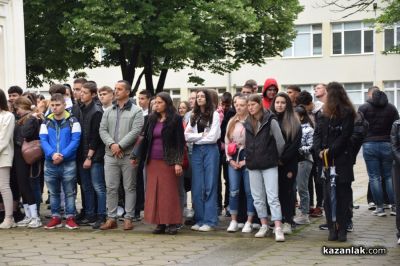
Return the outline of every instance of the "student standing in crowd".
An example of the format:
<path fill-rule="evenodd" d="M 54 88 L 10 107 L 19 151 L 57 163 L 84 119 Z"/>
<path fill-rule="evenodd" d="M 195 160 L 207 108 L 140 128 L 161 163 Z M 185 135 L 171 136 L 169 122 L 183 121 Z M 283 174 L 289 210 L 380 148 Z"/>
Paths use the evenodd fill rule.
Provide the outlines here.
<path fill-rule="evenodd" d="M 254 205 L 261 220 L 262 226 L 254 237 L 265 237 L 268 231 L 268 225 L 267 200 L 271 211 L 271 219 L 275 224 L 275 237 L 276 241 L 285 241 L 284 234 L 281 227 L 282 215 L 278 192 L 278 164 L 281 153 L 282 154 L 285 144 L 279 124 L 272 112 L 267 109 L 263 109 L 262 100 L 260 96 L 256 95 L 249 96 L 248 107 L 249 115 L 245 123 L 246 133 L 245 137 L 246 155 L 246 166 L 249 170 L 251 192 L 254 200 Z"/>
<path fill-rule="evenodd" d="M 113 94 L 113 90 L 111 87 L 107 86 L 102 86 L 104 87 L 99 88 L 98 93 L 99 97 L 103 110 L 104 111 L 109 108 L 112 107 L 112 103 L 114 95 Z"/>
<path fill-rule="evenodd" d="M 347 241 L 347 223 L 350 217 L 350 209 L 352 197 L 352 191 L 351 184 L 354 180 L 352 147 L 351 142 L 351 138 L 354 127 L 354 121 L 356 114 L 353 106 L 343 86 L 340 83 L 332 82 L 327 85 L 327 100 L 324 106 L 324 110 L 323 115 L 319 118 L 314 136 L 314 146 L 320 158 L 328 164 L 325 170 L 325 197 L 324 201 L 325 205 L 325 213 L 328 224 L 329 234 L 328 240 L 333 241 L 337 240 L 342 241 Z"/>
<path fill-rule="evenodd" d="M 8 229 L 16 226 L 13 215 L 13 198 L 10 186 L 10 170 L 12 165 L 14 153 L 13 134 L 14 129 L 15 125 L 15 118 L 13 114 L 9 111 L 6 97 L 2 89 L 0 89 L 0 157 L 0 192 L 3 200 L 5 211 L 5 216 L 4 220 L 0 225 L 0 229 Z"/>
<path fill-rule="evenodd" d="M 122 180 L 125 193 L 125 205 L 124 230 L 132 230 L 134 226 L 132 220 L 134 217 L 134 211 L 136 200 L 136 169 L 132 168 L 129 157 L 130 153 L 137 138 L 142 130 L 143 124 L 143 115 L 141 110 L 129 100 L 129 95 L 131 90 L 131 86 L 128 81 L 121 80 L 116 83 L 115 88 L 115 97 L 116 101 L 113 106 L 105 111 L 102 118 L 100 126 L 100 136 L 105 146 L 105 164 L 104 164 L 107 195 L 106 203 L 108 211 L 108 220 L 99 228 L 105 230 L 117 228 L 117 223 L 118 191 L 121 181 L 120 177 L 122 173 L 123 180 Z"/>
<path fill-rule="evenodd" d="M 297 103 L 296 102 L 297 98 L 299 95 L 301 91 L 300 87 L 296 85 L 291 85 L 287 87 L 286 92 L 290 99 L 293 107 L 296 107 Z"/>
<path fill-rule="evenodd" d="M 40 161 L 32 165 L 26 163 L 22 155 L 22 145 L 25 139 L 27 142 L 39 139 L 39 132 L 41 121 L 37 117 L 33 115 L 33 109 L 32 111 L 33 104 L 27 97 L 21 96 L 14 103 L 14 109 L 19 117 L 14 130 L 14 162 L 13 162 L 18 182 L 18 186 L 21 194 L 25 213 L 25 218 L 16 224 L 21 227 L 37 228 L 42 226 L 40 218 L 38 214 L 38 210 L 34 191 L 31 185 L 31 178 L 36 177 L 40 175 L 40 167 L 38 167 L 41 162 Z"/>
<path fill-rule="evenodd" d="M 209 90 L 199 90 L 196 95 L 196 101 L 190 121 L 185 130 L 185 137 L 187 142 L 193 143 L 192 166 L 193 171 L 192 186 L 193 201 L 195 210 L 195 220 L 196 224 L 192 226 L 192 230 L 205 232 L 213 230 L 218 223 L 217 196 L 218 184 L 217 180 L 218 176 L 219 156 L 217 141 L 220 137 L 220 121 L 218 112 L 215 111 L 215 107 Z"/>
<path fill-rule="evenodd" d="M 252 222 L 255 211 L 252 198 L 249 177 L 249 173 L 246 167 L 245 156 L 245 136 L 246 134 L 244 124 L 248 114 L 247 103 L 247 98 L 243 96 L 238 96 L 235 100 L 236 115 L 230 119 L 226 129 L 225 144 L 226 160 L 229 164 L 229 209 L 232 219 L 227 230 L 229 232 L 236 232 L 238 229 L 238 222 L 237 220 L 239 204 L 239 192 L 241 179 L 243 180 L 246 197 L 247 207 L 247 220 L 241 232 L 248 233 L 252 232 Z M 233 151 L 231 147 L 235 147 Z"/>
<path fill-rule="evenodd" d="M 279 176 L 279 198 L 282 208 L 283 222 L 283 232 L 286 234 L 292 234 L 293 217 L 295 214 L 295 201 L 296 197 L 295 192 L 295 183 L 298 167 L 299 148 L 300 148 L 302 134 L 300 122 L 294 113 L 291 101 L 288 95 L 284 92 L 280 92 L 275 97 L 271 106 L 271 111 L 276 114 L 285 142 L 284 150 L 280 157 L 278 170 Z"/>
<path fill-rule="evenodd" d="M 105 222 L 106 216 L 106 193 L 104 173 L 104 160 L 105 148 L 99 134 L 99 128 L 103 112 L 102 108 L 93 101 L 93 97 L 97 95 L 97 86 L 93 83 L 86 83 L 81 87 L 80 94 L 80 114 L 78 118 L 82 128 L 81 140 L 78 152 L 78 169 L 81 180 L 82 187 L 84 195 L 85 207 L 85 217 L 77 222 L 80 225 L 92 225 L 92 229 L 99 229 L 101 224 Z"/>
<path fill-rule="evenodd" d="M 299 153 L 298 172 L 296 178 L 297 187 L 300 198 L 300 214 L 293 219 L 296 224 L 310 224 L 309 215 L 309 211 L 310 203 L 308 186 L 309 178 L 313 165 L 312 149 L 313 145 L 314 126 L 311 120 L 305 107 L 301 105 L 299 105 L 295 108 L 295 112 L 299 119 L 301 123 L 302 132 L 301 145 L 299 149 Z"/>
<path fill-rule="evenodd" d="M 148 121 L 145 126 L 143 133 L 145 138 L 144 154 L 141 156 L 146 165 L 147 180 L 146 187 L 146 197 L 144 213 L 144 218 L 146 222 L 158 225 L 153 231 L 154 234 L 161 234 L 165 233 L 168 225 L 168 234 L 177 234 L 177 224 L 182 223 L 182 214 L 179 193 L 179 186 L 180 176 L 184 173 L 182 168 L 185 142 L 182 122 L 182 118 L 178 115 L 169 94 L 165 92 L 157 93 L 155 100 L 155 112 L 149 115 Z M 137 165 L 137 160 L 134 160 L 132 164 Z"/>
<path fill-rule="evenodd" d="M 366 103 L 360 106 L 358 111 L 362 113 L 369 124 L 369 130 L 363 144 L 363 155 L 367 168 L 371 190 L 376 207 L 376 210 L 372 212 L 375 216 L 382 217 L 387 215 L 384 209 L 384 196 L 382 186 L 382 179 L 385 184 L 386 190 L 390 204 L 392 204 L 391 214 L 395 216 L 396 210 L 392 179 L 392 167 L 393 159 L 391 151 L 390 136 L 392 125 L 399 117 L 398 111 L 395 106 L 389 103 L 387 96 L 384 92 L 380 91 L 378 87 L 373 87 L 368 90 L 372 92 L 371 97 Z"/>
<path fill-rule="evenodd" d="M 272 102 L 274 98 L 278 92 L 278 85 L 276 80 L 272 78 L 269 78 L 265 81 L 262 93 L 263 101 L 263 107 L 266 109 L 270 109 Z"/>
<path fill-rule="evenodd" d="M 400 246 L 400 208 L 397 206 L 400 206 L 400 120 L 396 120 L 393 125 L 391 131 L 391 137 L 392 153 L 394 158 L 393 171 L 392 169 L 393 179 L 393 184 L 396 202 L 395 203 L 397 207 L 396 210 L 396 224 L 397 232 L 396 236 L 398 240 L 397 242 Z"/>
<path fill-rule="evenodd" d="M 75 215 L 76 177 L 77 173 L 76 160 L 76 156 L 79 145 L 81 133 L 81 128 L 79 123 L 75 117 L 72 117 L 70 113 L 65 110 L 66 103 L 63 95 L 56 93 L 52 95 L 50 105 L 52 113 L 46 117 L 46 119 L 42 124 L 40 130 L 40 137 L 41 145 L 45 155 L 45 178 L 46 184 L 50 192 L 50 201 L 52 218 L 44 228 L 51 229 L 62 226 L 60 208 L 60 196 L 61 184 L 65 195 L 65 203 L 66 227 L 70 229 L 76 229 L 78 226 L 75 221 Z"/>

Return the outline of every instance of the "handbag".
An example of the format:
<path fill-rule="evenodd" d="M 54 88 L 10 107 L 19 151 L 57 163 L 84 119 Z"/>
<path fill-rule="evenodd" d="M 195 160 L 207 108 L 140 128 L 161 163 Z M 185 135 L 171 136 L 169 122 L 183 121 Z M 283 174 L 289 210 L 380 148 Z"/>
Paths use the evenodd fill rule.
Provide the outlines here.
<path fill-rule="evenodd" d="M 232 142 L 228 144 L 227 149 L 227 154 L 230 156 L 234 156 L 237 152 L 237 144 L 234 142 Z"/>
<path fill-rule="evenodd" d="M 139 135 L 134 145 L 130 158 L 136 160 L 141 159 L 143 152 L 143 150 L 145 142 L 145 136 L 141 134 L 142 135 Z"/>
<path fill-rule="evenodd" d="M 34 140 L 27 142 L 29 141 L 24 140 L 24 141 L 21 148 L 23 158 L 27 164 L 31 165 L 40 160 L 43 158 L 43 152 L 40 144 L 40 140 Z"/>

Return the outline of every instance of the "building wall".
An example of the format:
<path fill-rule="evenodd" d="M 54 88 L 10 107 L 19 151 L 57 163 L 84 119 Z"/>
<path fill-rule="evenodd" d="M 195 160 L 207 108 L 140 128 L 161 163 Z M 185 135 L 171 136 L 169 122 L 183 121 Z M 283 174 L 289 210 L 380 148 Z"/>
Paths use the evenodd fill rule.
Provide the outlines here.
<path fill-rule="evenodd" d="M 26 87 L 25 52 L 24 19 L 23 21 L 23 0 L 0 0 L 0 89 L 7 90 L 9 86 L 18 85 L 22 87 Z"/>

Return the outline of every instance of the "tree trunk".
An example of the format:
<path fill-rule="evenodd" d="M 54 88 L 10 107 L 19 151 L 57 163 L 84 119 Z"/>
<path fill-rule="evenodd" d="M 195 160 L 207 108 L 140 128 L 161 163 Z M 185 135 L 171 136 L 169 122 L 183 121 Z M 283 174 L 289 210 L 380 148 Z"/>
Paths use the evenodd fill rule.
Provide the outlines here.
<path fill-rule="evenodd" d="M 130 51 L 130 58 L 127 59 L 125 56 L 125 49 L 129 49 L 122 43 L 120 43 L 119 60 L 121 68 L 122 76 L 123 80 L 125 80 L 132 84 L 135 76 L 135 72 L 138 61 L 139 54 L 140 50 L 140 46 L 138 45 L 134 45 Z"/>
<path fill-rule="evenodd" d="M 136 93 L 140 85 L 141 81 L 142 78 L 145 73 L 144 68 L 143 70 L 139 76 L 133 89 L 131 92 L 130 97 L 133 97 Z"/>
<path fill-rule="evenodd" d="M 161 71 L 157 85 L 156 92 L 157 93 L 162 92 L 164 88 L 166 78 L 169 68 L 168 70 L 168 66 L 170 62 L 170 57 L 166 57 L 163 64 L 164 66 Z"/>
<path fill-rule="evenodd" d="M 143 56 L 144 66 L 144 71 L 146 86 L 146 90 L 150 91 L 151 94 L 154 95 L 154 87 L 152 78 L 153 74 L 153 71 L 151 54 L 148 52 Z"/>

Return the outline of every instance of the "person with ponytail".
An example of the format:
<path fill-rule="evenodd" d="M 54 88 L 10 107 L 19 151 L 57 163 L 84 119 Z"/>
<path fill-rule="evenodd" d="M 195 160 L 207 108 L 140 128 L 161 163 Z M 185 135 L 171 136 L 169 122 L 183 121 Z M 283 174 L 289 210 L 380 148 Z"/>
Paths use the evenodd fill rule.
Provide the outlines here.
<path fill-rule="evenodd" d="M 27 96 L 20 96 L 14 103 L 14 109 L 19 117 L 20 117 L 16 123 L 14 131 L 14 162 L 16 177 L 17 175 L 18 186 L 22 197 L 25 214 L 25 218 L 21 221 L 17 223 L 17 226 L 22 227 L 37 228 L 42 226 L 41 220 L 38 213 L 35 194 L 31 184 L 30 178 L 40 176 L 40 167 L 36 167 L 42 162 L 38 161 L 35 165 L 30 165 L 26 163 L 22 155 L 22 145 L 24 141 L 39 140 L 39 132 L 41 121 L 34 112 L 35 107 Z"/>

